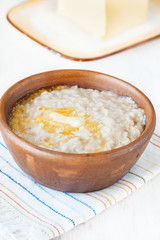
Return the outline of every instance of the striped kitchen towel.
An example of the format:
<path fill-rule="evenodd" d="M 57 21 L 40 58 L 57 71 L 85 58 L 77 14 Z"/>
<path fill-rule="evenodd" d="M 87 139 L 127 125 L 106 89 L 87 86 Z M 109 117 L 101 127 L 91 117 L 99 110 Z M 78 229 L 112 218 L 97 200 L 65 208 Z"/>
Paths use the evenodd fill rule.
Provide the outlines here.
<path fill-rule="evenodd" d="M 160 171 L 160 132 L 157 127 L 147 148 L 139 160 L 125 177 L 113 185 L 100 191 L 85 193 L 69 193 L 56 191 L 40 185 L 25 174 L 15 163 L 3 141 L 2 137 L 0 135 L 0 240 L 5 236 L 4 239 L 17 240 L 33 240 L 37 239 L 42 240 L 47 240 L 52 239 L 56 236 L 62 234 L 80 224 L 85 222 L 107 208 L 124 198 L 158 174 Z"/>

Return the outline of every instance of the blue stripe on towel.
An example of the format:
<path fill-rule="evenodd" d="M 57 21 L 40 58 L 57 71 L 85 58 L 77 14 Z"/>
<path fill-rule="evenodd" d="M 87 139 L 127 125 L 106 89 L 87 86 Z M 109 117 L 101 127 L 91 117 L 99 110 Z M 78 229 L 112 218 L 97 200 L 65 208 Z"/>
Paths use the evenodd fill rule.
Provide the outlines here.
<path fill-rule="evenodd" d="M 21 171 L 15 167 L 5 159 L 1 156 L 0 157 L 3 161 L 4 161 L 12 168 L 22 174 L 22 175 L 30 180 L 35 183 L 38 187 L 40 189 L 47 193 L 48 192 L 44 190 L 39 184 L 34 181 L 29 177 Z M 61 193 L 63 193 L 75 200 L 80 203 L 87 207 L 91 210 L 93 211 L 94 215 L 96 215 L 96 211 L 89 205 L 81 200 L 75 197 L 68 193 L 64 192 Z M 2 146 L 9 151 L 4 145 L 0 142 L 1 146 Z"/>
<path fill-rule="evenodd" d="M 84 202 L 76 198 L 70 194 L 66 192 L 63 193 L 69 196 L 75 200 L 83 204 L 91 209 L 94 213 L 96 216 L 96 211 L 90 206 Z"/>
<path fill-rule="evenodd" d="M 31 192 L 20 183 L 15 180 L 10 176 L 6 173 L 1 170 L 0 169 L 0 173 L 1 173 L 7 177 L 12 181 L 18 185 L 22 188 L 27 192 L 38 201 L 42 203 L 43 205 L 47 207 L 54 212 L 62 217 L 63 217 L 68 220 L 73 224 L 73 227 L 75 227 L 75 224 L 73 220 L 59 212 L 54 209 L 39 198 Z"/>
<path fill-rule="evenodd" d="M 0 145 L 4 147 L 4 148 L 8 150 L 8 148 L 0 142 Z"/>

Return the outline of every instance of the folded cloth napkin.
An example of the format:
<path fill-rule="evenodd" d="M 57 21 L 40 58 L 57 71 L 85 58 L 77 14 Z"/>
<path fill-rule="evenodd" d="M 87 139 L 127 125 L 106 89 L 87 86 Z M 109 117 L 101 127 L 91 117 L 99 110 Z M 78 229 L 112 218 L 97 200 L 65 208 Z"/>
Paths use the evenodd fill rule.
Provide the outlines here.
<path fill-rule="evenodd" d="M 147 148 L 139 160 L 130 171 L 130 172 L 119 181 L 113 185 L 100 191 L 85 193 L 71 193 L 56 191 L 40 185 L 25 174 L 16 164 L 10 154 L 0 134 L 0 240 L 4 235 L 7 239 L 14 240 L 33 240 L 37 239 L 42 240 L 48 240 L 66 232 L 81 223 L 85 222 L 107 208 L 124 198 L 158 174 L 160 171 L 160 164 L 159 160 L 160 154 L 160 133 L 157 128 Z"/>

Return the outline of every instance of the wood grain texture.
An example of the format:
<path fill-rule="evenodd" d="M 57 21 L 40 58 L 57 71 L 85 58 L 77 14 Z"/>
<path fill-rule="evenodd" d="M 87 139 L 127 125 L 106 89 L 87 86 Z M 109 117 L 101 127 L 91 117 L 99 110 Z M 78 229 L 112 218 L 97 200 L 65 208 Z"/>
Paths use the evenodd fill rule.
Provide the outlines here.
<path fill-rule="evenodd" d="M 113 184 L 123 177 L 131 168 L 139 158 L 148 144 L 155 127 L 156 118 L 154 109 L 150 101 L 143 93 L 133 86 L 117 78 L 101 73 L 83 70 L 55 70 L 57 71 L 45 72 L 31 76 L 17 83 L 7 90 L 1 100 L 0 110 L 1 116 L 1 121 L 0 125 L 3 137 L 13 157 L 17 163 L 24 171 L 38 182 L 44 185 L 61 191 L 78 192 L 83 192 L 99 190 Z M 28 93 L 39 88 L 53 86 L 58 84 L 77 85 L 81 87 L 102 90 L 111 90 L 122 96 L 130 96 L 142 109 L 143 107 L 146 117 L 146 124 L 145 129 L 141 136 L 131 143 L 118 149 L 104 152 L 87 154 L 74 154 L 57 152 L 38 147 L 23 140 L 14 134 L 9 127 L 7 121 L 9 113 L 15 102 Z"/>

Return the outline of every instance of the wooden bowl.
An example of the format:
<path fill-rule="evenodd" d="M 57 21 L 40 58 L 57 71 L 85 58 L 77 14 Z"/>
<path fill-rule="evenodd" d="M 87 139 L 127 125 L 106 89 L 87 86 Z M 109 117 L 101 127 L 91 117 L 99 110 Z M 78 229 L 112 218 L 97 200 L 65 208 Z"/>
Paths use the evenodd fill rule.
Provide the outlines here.
<path fill-rule="evenodd" d="M 1 120 L 0 125 L 3 137 L 9 150 L 16 162 L 23 170 L 27 174 L 40 183 L 48 187 L 63 191 L 76 192 L 83 192 L 99 190 L 108 186 L 114 183 L 123 177 L 131 168 L 139 158 L 145 149 L 154 131 L 156 119 L 154 108 L 149 100 L 143 93 L 133 86 L 124 81 L 108 75 L 96 72 L 81 70 L 55 70 L 57 71 L 46 72 L 34 75 L 18 82 L 8 89 L 2 97 L 0 106 Z M 7 121 L 9 113 L 15 102 L 30 92 L 43 87 L 47 87 L 60 84 L 75 85 L 85 88 L 89 88 L 101 90 L 111 90 L 123 96 L 130 96 L 142 109 L 143 107 L 146 117 L 146 124 L 145 129 L 141 135 L 133 142 L 127 145 L 114 150 L 96 153 L 78 154 L 66 153 L 58 152 L 39 147 L 25 141 L 14 134 L 8 125 Z"/>

